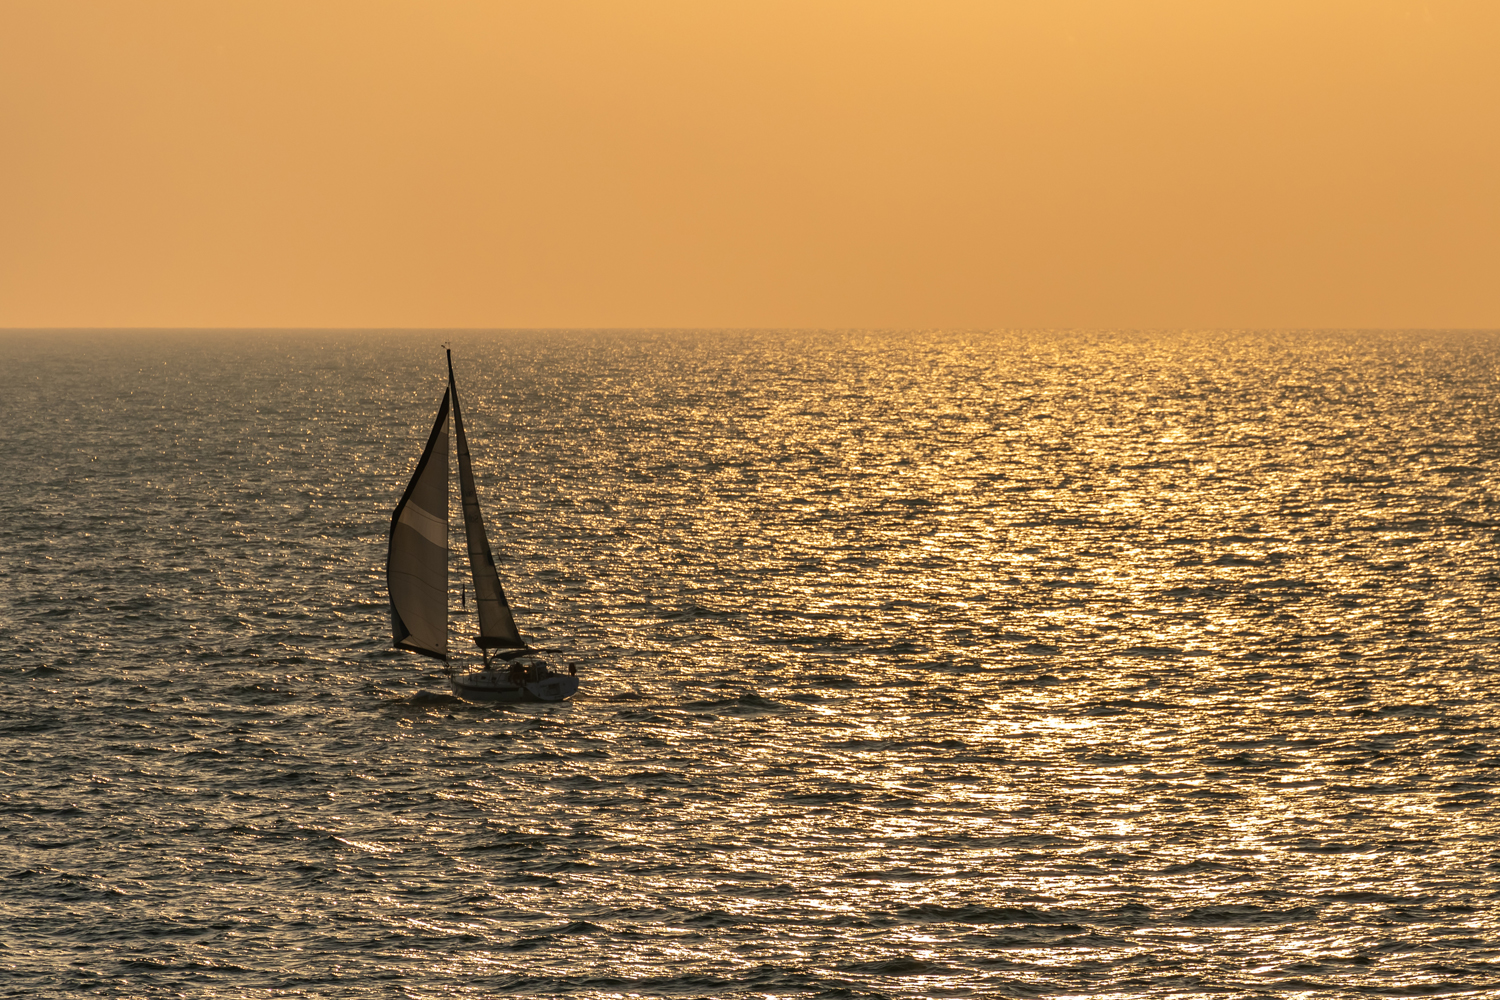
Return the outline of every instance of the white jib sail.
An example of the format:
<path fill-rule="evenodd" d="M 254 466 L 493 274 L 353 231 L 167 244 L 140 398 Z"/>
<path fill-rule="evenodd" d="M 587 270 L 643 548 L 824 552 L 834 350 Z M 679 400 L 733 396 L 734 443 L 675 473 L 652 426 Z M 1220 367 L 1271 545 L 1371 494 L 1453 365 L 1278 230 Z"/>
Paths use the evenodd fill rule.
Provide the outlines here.
<path fill-rule="evenodd" d="M 448 554 L 448 451 L 449 394 L 446 390 L 431 433 L 415 472 L 392 517 L 388 546 L 387 575 L 395 647 L 446 660 L 448 653 L 447 572 Z"/>

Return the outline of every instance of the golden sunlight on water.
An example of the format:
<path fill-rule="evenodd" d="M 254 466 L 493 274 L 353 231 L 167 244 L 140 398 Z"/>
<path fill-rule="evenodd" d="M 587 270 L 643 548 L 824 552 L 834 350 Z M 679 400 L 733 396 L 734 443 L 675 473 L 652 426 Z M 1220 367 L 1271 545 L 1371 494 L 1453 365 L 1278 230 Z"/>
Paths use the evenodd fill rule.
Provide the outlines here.
<path fill-rule="evenodd" d="M 30 990 L 372 992 L 395 982 L 410 996 L 1081 996 L 1484 993 L 1497 985 L 1493 782 L 1498 342 L 1486 334 L 549 334 L 453 336 L 482 495 L 511 601 L 525 634 L 581 669 L 583 696 L 564 706 L 507 709 L 454 702 L 431 665 L 389 650 L 382 564 L 388 519 L 442 394 L 438 354 L 423 335 L 4 340 L 7 365 L 36 375 L 4 402 L 12 496 L 0 500 L 9 792 L 4 796 L 6 971 Z"/>

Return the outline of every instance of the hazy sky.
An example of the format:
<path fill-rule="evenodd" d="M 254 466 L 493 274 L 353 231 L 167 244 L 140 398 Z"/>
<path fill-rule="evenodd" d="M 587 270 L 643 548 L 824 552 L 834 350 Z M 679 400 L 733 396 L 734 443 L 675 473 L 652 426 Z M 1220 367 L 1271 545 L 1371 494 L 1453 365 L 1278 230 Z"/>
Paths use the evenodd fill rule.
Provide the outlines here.
<path fill-rule="evenodd" d="M 536 2 L 429 0 L 0 0 L 0 326 L 865 326 L 869 327 L 1500 326 L 1500 4 L 1492 0 L 1014 0 L 543 0 Z"/>

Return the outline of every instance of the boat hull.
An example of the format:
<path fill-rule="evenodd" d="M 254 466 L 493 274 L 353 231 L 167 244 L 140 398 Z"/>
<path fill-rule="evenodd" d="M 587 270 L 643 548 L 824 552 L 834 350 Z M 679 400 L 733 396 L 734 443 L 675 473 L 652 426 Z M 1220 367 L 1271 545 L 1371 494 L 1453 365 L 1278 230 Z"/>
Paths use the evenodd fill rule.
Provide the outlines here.
<path fill-rule="evenodd" d="M 455 674 L 449 679 L 455 696 L 468 701 L 497 702 L 558 702 L 570 699 L 578 691 L 579 683 L 575 676 L 551 674 L 537 680 L 515 683 L 502 671 L 482 671 L 465 674 Z"/>

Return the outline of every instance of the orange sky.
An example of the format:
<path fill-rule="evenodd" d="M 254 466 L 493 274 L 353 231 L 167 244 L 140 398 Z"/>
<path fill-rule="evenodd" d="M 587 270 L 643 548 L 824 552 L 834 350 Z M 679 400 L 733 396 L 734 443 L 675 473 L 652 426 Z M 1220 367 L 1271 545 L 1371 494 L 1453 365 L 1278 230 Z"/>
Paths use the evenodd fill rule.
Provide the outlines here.
<path fill-rule="evenodd" d="M 1500 2 L 1354 0 L 568 0 L 461 2 L 456 0 L 0 0 L 0 326 L 967 327 L 1500 326 Z"/>

